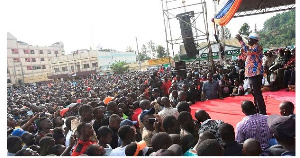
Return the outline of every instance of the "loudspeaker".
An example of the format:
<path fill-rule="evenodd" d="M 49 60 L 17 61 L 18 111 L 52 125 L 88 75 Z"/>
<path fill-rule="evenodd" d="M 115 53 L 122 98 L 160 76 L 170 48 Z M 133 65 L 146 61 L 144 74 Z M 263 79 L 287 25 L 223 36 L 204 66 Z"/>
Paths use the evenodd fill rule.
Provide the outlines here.
<path fill-rule="evenodd" d="M 198 53 L 197 49 L 194 42 L 193 34 L 191 25 L 191 21 L 190 18 L 194 16 L 194 12 L 192 11 L 188 12 L 187 12 L 179 14 L 176 17 L 178 18 L 179 22 L 184 45 L 186 52 L 189 57 L 196 57 L 196 56 Z"/>
<path fill-rule="evenodd" d="M 185 61 L 178 61 L 176 62 L 175 63 L 175 70 L 184 69 L 186 69 L 186 66 Z"/>

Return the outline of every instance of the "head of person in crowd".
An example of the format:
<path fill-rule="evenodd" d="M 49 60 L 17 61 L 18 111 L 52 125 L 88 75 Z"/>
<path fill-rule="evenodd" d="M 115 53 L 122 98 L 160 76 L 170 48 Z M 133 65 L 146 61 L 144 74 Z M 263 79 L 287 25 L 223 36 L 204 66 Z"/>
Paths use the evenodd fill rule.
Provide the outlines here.
<path fill-rule="evenodd" d="M 29 147 L 29 148 L 38 153 L 40 153 L 41 148 L 39 147 L 41 146 L 36 145 L 32 145 L 30 146 Z"/>
<path fill-rule="evenodd" d="M 54 127 L 53 133 L 53 137 L 55 141 L 55 144 L 60 144 L 64 145 L 65 143 L 65 138 L 63 129 L 60 127 L 56 127 L 55 129 Z"/>
<path fill-rule="evenodd" d="M 176 107 L 178 112 L 181 113 L 179 112 L 186 111 L 190 113 L 191 111 L 190 104 L 185 101 L 182 101 L 178 103 Z"/>
<path fill-rule="evenodd" d="M 181 146 L 178 145 L 178 144 L 174 144 L 169 147 L 170 148 L 165 149 L 161 149 L 156 152 L 153 156 L 182 156 L 182 150 Z"/>
<path fill-rule="evenodd" d="M 16 153 L 15 157 L 16 156 L 39 156 L 39 154 L 35 151 L 29 148 L 24 148 L 20 150 Z"/>
<path fill-rule="evenodd" d="M 129 114 L 129 106 L 124 103 L 120 103 L 119 102 L 118 107 L 121 108 L 122 112 L 123 113 L 128 116 Z"/>
<path fill-rule="evenodd" d="M 286 101 L 282 102 L 279 106 L 280 113 L 283 117 L 284 116 L 294 115 L 294 104 L 292 102 L 288 101 Z"/>
<path fill-rule="evenodd" d="M 93 118 L 93 109 L 90 105 L 84 104 L 85 105 L 81 105 L 78 112 L 79 112 L 80 118 L 81 116 L 81 121 L 84 122 L 89 123 Z"/>
<path fill-rule="evenodd" d="M 180 128 L 178 120 L 173 116 L 168 116 L 164 118 L 163 121 L 163 127 L 166 133 L 171 134 L 179 134 L 180 132 Z"/>
<path fill-rule="evenodd" d="M 64 121 L 62 117 L 58 116 L 54 118 L 53 121 L 53 125 L 54 129 L 56 127 L 62 127 L 64 123 Z"/>
<path fill-rule="evenodd" d="M 194 139 L 196 138 L 191 134 L 189 134 L 191 133 L 187 134 L 181 137 L 181 142 L 182 152 L 184 153 L 188 151 L 188 150 L 194 146 L 196 146 L 194 145 L 198 142 Z"/>
<path fill-rule="evenodd" d="M 106 147 L 106 144 L 110 144 L 112 140 L 112 137 L 113 131 L 109 128 L 105 126 L 102 126 L 98 129 L 97 134 L 97 139 L 99 140 L 99 144 L 103 146 L 104 147 Z"/>
<path fill-rule="evenodd" d="M 295 118 L 291 116 L 269 115 L 268 118 L 267 122 L 270 129 L 276 139 L 280 145 L 282 145 L 286 152 L 295 152 Z"/>
<path fill-rule="evenodd" d="M 234 142 L 235 140 L 235 134 L 234 129 L 232 125 L 227 123 L 222 123 L 224 124 L 220 125 L 219 130 L 220 135 L 224 143 Z"/>
<path fill-rule="evenodd" d="M 97 108 L 96 106 L 93 110 L 93 114 L 95 121 L 101 122 L 104 117 L 104 113 L 103 109 L 99 106 Z"/>
<path fill-rule="evenodd" d="M 212 73 L 208 73 L 207 76 L 207 80 L 210 82 L 214 81 L 213 80 L 213 74 Z"/>
<path fill-rule="evenodd" d="M 40 131 L 45 132 L 43 133 L 47 133 L 51 131 L 49 130 L 53 128 L 53 124 L 51 120 L 49 118 L 43 117 L 44 118 L 40 118 L 37 124 L 38 127 Z"/>
<path fill-rule="evenodd" d="M 75 119 L 77 118 L 74 116 L 69 116 L 68 118 L 67 116 L 65 123 L 66 127 L 65 128 L 65 132 L 69 132 L 67 131 L 71 130 L 71 122 L 74 118 Z"/>
<path fill-rule="evenodd" d="M 50 154 L 50 151 L 55 144 L 55 139 L 54 141 L 53 137 L 50 137 L 46 136 L 42 138 L 39 142 L 40 147 L 41 147 L 40 151 L 40 155 L 42 156 L 46 156 Z"/>
<path fill-rule="evenodd" d="M 141 156 L 145 155 L 143 153 L 143 149 L 147 148 L 146 147 L 146 142 L 144 141 L 140 141 L 142 142 L 132 142 L 126 146 L 125 151 L 126 156 Z"/>
<path fill-rule="evenodd" d="M 204 110 L 200 109 L 195 112 L 195 118 L 199 121 L 197 122 L 201 122 L 199 123 L 203 122 L 208 119 L 211 119 L 210 115 Z"/>
<path fill-rule="evenodd" d="M 187 97 L 187 93 L 185 91 L 181 91 L 183 92 L 180 92 L 178 96 L 178 100 L 179 102 L 182 101 L 186 101 Z"/>
<path fill-rule="evenodd" d="M 113 114 L 117 114 L 119 112 L 119 108 L 116 102 L 114 101 L 110 101 L 109 103 L 108 101 L 107 107 L 107 111 L 111 111 Z"/>
<path fill-rule="evenodd" d="M 143 123 L 145 128 L 150 131 L 154 131 L 154 122 L 150 120 L 155 119 L 154 113 L 155 115 L 155 110 L 156 109 L 152 108 L 148 110 L 144 110 L 140 115 L 140 119 L 142 123 Z"/>
<path fill-rule="evenodd" d="M 172 144 L 172 140 L 170 136 L 165 132 L 160 132 L 158 133 L 151 138 L 151 141 L 152 147 L 155 152 L 159 150 L 160 149 L 165 149 L 169 148 Z"/>
<path fill-rule="evenodd" d="M 54 145 L 50 151 L 50 156 L 51 154 L 54 155 L 59 156 L 63 153 L 66 148 L 64 145 L 60 144 L 55 144 L 57 145 Z"/>
<path fill-rule="evenodd" d="M 83 142 L 91 140 L 90 139 L 90 137 L 92 137 L 94 133 L 94 130 L 91 124 L 89 123 L 87 123 L 83 122 L 79 124 L 77 128 L 78 136 L 79 134 L 79 140 L 80 138 Z"/>
<path fill-rule="evenodd" d="M 182 84 L 182 88 L 181 86 L 183 92 L 187 92 L 189 87 L 187 84 Z"/>
<path fill-rule="evenodd" d="M 187 131 L 192 134 L 194 134 L 195 130 L 194 132 L 194 122 L 190 113 L 186 111 L 181 111 L 183 112 L 180 112 L 178 117 L 178 121 L 180 125 L 181 129 L 183 129 Z"/>
<path fill-rule="evenodd" d="M 252 138 L 248 138 L 248 139 L 244 141 L 243 145 L 243 149 L 242 150 L 244 155 L 247 156 L 260 156 L 262 153 L 262 151 L 259 141 L 256 140 Z"/>
<path fill-rule="evenodd" d="M 246 116 L 255 114 L 257 113 L 257 109 L 253 102 L 248 100 L 246 100 L 242 102 L 241 105 L 242 111 Z"/>
<path fill-rule="evenodd" d="M 155 99 L 160 96 L 160 90 L 157 88 L 153 88 L 152 91 L 152 97 Z"/>
<path fill-rule="evenodd" d="M 169 136 L 170 136 L 172 140 L 172 144 L 176 144 L 181 145 L 181 139 L 180 134 L 169 134 Z"/>
<path fill-rule="evenodd" d="M 224 152 L 222 147 L 216 139 L 209 139 L 202 141 L 199 145 L 199 146 L 197 150 L 197 155 L 200 156 L 224 156 Z"/>
<path fill-rule="evenodd" d="M 109 118 L 109 128 L 114 131 L 118 131 L 118 130 L 120 127 L 121 120 L 120 116 L 116 114 L 112 114 Z"/>
<path fill-rule="evenodd" d="M 105 150 L 104 150 L 103 146 L 101 146 L 98 144 L 92 144 L 88 146 L 85 152 L 86 155 L 91 156 L 103 156 L 105 154 Z"/>
<path fill-rule="evenodd" d="M 32 133 L 26 132 L 21 136 L 22 141 L 24 142 L 27 147 L 28 147 L 32 145 L 36 142 L 35 137 Z"/>
<path fill-rule="evenodd" d="M 142 100 L 141 100 L 139 104 L 140 108 L 143 110 L 148 110 L 154 107 L 152 106 L 150 101 L 146 99 Z"/>
<path fill-rule="evenodd" d="M 215 135 L 211 132 L 209 131 L 204 131 L 204 132 L 199 134 L 199 138 L 197 143 L 194 147 L 194 150 L 198 151 L 197 150 L 201 142 L 208 139 L 216 139 Z"/>
<path fill-rule="evenodd" d="M 136 137 L 134 129 L 132 128 L 128 125 L 123 125 L 125 126 L 120 127 L 118 131 L 118 134 L 120 138 L 122 141 L 122 146 L 124 146 L 130 144 L 130 143 L 135 141 L 136 139 Z"/>
<path fill-rule="evenodd" d="M 22 149 L 22 139 L 20 137 L 16 136 L 9 136 L 7 139 L 7 150 L 9 153 L 13 153 L 14 154 L 18 152 L 18 151 Z"/>

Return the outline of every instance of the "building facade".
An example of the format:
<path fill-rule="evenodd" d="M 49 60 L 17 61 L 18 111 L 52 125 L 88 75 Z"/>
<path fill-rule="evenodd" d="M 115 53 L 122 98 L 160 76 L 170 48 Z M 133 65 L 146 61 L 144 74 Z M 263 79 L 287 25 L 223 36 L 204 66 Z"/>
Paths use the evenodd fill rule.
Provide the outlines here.
<path fill-rule="evenodd" d="M 8 32 L 7 35 L 7 83 L 12 84 L 32 83 L 37 82 L 48 81 L 48 76 L 51 71 L 50 64 L 50 60 L 54 57 L 58 57 L 64 55 L 64 46 L 62 42 L 57 42 L 49 46 L 36 46 L 30 45 L 24 42 L 18 41 L 12 34 Z"/>
<path fill-rule="evenodd" d="M 74 53 L 72 54 L 65 55 L 63 56 L 55 57 L 51 59 L 51 72 L 49 76 L 48 77 L 49 79 L 60 80 L 76 77 L 83 77 L 92 74 L 96 74 L 99 70 L 98 60 L 97 55 L 98 57 L 98 51 L 79 50 L 71 53 Z"/>

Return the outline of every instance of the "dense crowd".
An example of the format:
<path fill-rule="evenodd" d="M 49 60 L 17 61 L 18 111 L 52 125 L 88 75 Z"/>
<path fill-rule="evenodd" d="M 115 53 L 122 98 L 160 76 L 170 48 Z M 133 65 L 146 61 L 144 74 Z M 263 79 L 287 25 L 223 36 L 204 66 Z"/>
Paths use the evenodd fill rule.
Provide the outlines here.
<path fill-rule="evenodd" d="M 101 75 L 95 74 L 82 78 L 72 78 L 62 81 L 7 87 L 7 156 L 32 156 L 36 155 L 77 156 L 81 155 L 92 156 L 215 156 L 223 155 L 227 156 L 240 155 L 250 156 L 281 155 L 295 155 L 295 123 L 294 104 L 289 101 L 285 101 L 280 104 L 278 110 L 281 115 L 265 115 L 259 114 L 254 102 L 246 100 L 241 103 L 241 112 L 246 115 L 235 127 L 223 120 L 213 120 L 205 110 L 198 110 L 193 114 L 190 107 L 194 102 L 251 94 L 251 90 L 244 75 L 244 61 L 242 55 L 237 61 L 228 60 L 223 64 L 216 62 L 216 71 L 211 71 L 209 64 L 206 69 L 204 64 L 199 65 L 187 64 L 187 76 L 183 78 L 170 68 L 159 67 L 158 70 L 131 72 L 118 75 Z M 264 72 L 262 91 L 274 91 L 285 88 L 288 92 L 295 89 L 295 49 L 279 49 L 265 51 L 263 60 Z"/>

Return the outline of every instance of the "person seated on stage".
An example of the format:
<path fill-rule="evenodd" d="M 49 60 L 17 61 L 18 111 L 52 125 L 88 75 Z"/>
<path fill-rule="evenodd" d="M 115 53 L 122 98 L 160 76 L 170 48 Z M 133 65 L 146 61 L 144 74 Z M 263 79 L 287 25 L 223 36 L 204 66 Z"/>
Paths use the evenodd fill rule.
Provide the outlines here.
<path fill-rule="evenodd" d="M 261 88 L 262 92 L 271 91 L 275 91 L 279 90 L 279 86 L 278 88 L 279 82 L 279 77 L 278 79 L 277 74 L 278 70 L 277 69 L 274 73 L 274 71 L 269 71 L 268 67 L 264 67 L 263 82 L 262 80 L 263 84 L 262 83 L 263 87 Z"/>
<path fill-rule="evenodd" d="M 232 83 L 230 79 L 229 79 L 227 74 L 225 74 L 223 78 L 220 80 L 219 79 L 219 84 L 221 89 L 222 95 L 224 98 L 230 96 L 230 94 L 232 90 Z"/>
<path fill-rule="evenodd" d="M 240 82 L 237 78 L 235 81 L 234 79 L 234 85 L 232 93 L 231 92 L 230 96 L 243 96 L 244 94 L 244 90 L 242 82 L 241 84 Z"/>
<path fill-rule="evenodd" d="M 285 69 L 284 72 L 284 77 L 283 81 L 284 85 L 284 88 L 289 88 L 286 90 L 289 90 L 294 91 L 295 89 L 295 49 L 296 48 L 292 49 L 291 56 L 287 62 L 284 66 L 283 68 Z"/>
<path fill-rule="evenodd" d="M 284 53 L 283 49 L 279 49 L 278 51 L 278 55 L 274 62 L 273 63 L 269 68 L 269 70 L 274 71 L 280 68 L 283 68 L 284 64 L 286 63 L 284 55 Z"/>

